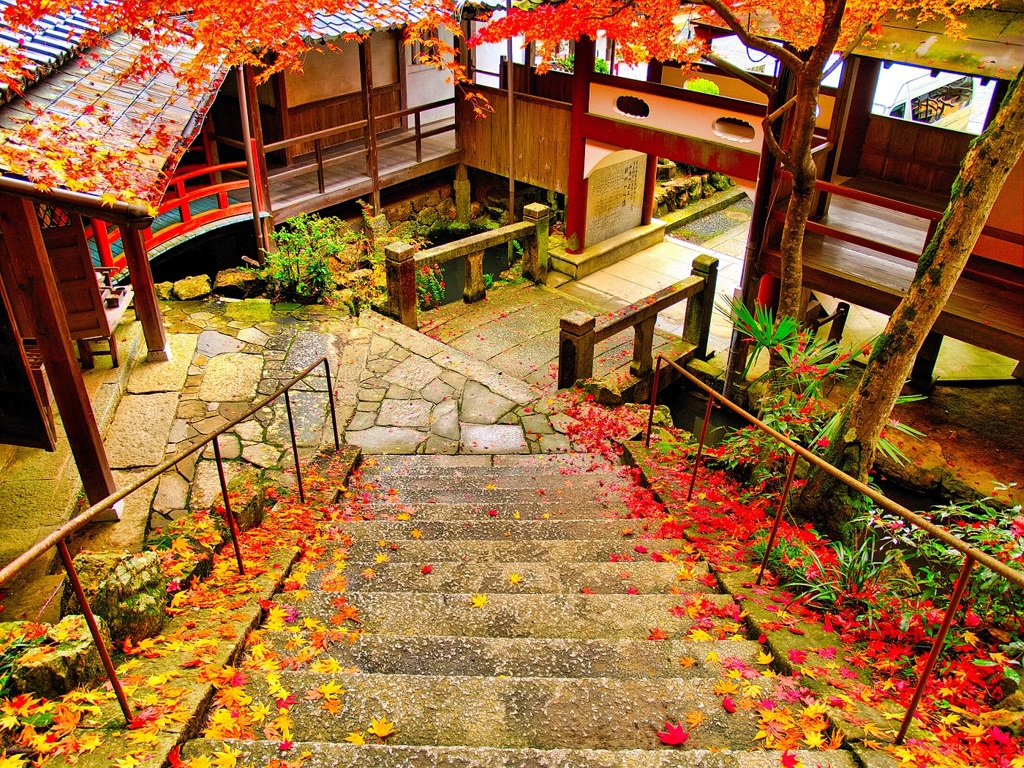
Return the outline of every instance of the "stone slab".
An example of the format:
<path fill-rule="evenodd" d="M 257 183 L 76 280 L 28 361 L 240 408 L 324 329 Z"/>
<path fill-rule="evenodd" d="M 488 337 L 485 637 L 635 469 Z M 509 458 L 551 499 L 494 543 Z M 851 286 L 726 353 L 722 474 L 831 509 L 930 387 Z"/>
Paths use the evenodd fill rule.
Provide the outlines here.
<path fill-rule="evenodd" d="M 477 381 L 468 381 L 464 390 L 461 401 L 461 421 L 479 424 L 493 424 L 497 422 L 515 406 L 514 402 L 495 393 Z"/>
<path fill-rule="evenodd" d="M 293 392 L 290 396 L 297 444 L 301 446 L 314 446 L 319 445 L 325 421 L 328 417 L 328 399 L 325 394 L 317 392 Z M 283 396 L 275 404 L 273 422 L 267 427 L 266 442 L 289 447 L 291 441 L 286 406 Z"/>
<path fill-rule="evenodd" d="M 465 453 L 478 454 L 507 454 L 530 453 L 522 427 L 515 425 L 484 425 L 461 423 L 461 451 Z"/>
<path fill-rule="evenodd" d="M 114 469 L 127 469 L 135 467 L 154 466 L 164 460 L 168 438 L 178 405 L 178 395 L 175 391 L 141 395 L 127 395 L 122 398 L 109 431 L 104 441 L 110 466 Z"/>
<path fill-rule="evenodd" d="M 128 392 L 132 394 L 142 394 L 158 392 L 180 391 L 186 379 L 189 366 L 197 346 L 197 336 L 190 334 L 171 334 L 168 339 L 170 358 L 167 362 L 140 362 L 132 372 L 128 385 Z"/>
<path fill-rule="evenodd" d="M 327 355 L 329 347 L 329 338 L 324 334 L 313 331 L 299 331 L 292 342 L 285 360 L 285 365 L 296 372 L 306 368 L 317 360 Z"/>
<path fill-rule="evenodd" d="M 360 431 L 347 431 L 346 436 L 346 442 L 360 447 L 364 454 L 412 454 L 416 452 L 420 444 L 426 440 L 428 434 L 410 428 L 398 427 L 385 427 L 378 426 Z"/>
<path fill-rule="evenodd" d="M 384 380 L 391 384 L 400 386 L 411 390 L 418 391 L 424 388 L 442 373 L 442 369 L 434 363 L 417 355 L 409 357 L 383 375 Z"/>
<path fill-rule="evenodd" d="M 262 374 L 263 362 L 262 356 L 232 352 L 215 356 L 208 365 L 199 389 L 199 398 L 209 402 L 248 401 L 254 397 Z"/>
<path fill-rule="evenodd" d="M 440 403 L 433 408 L 430 419 L 430 430 L 434 435 L 451 440 L 458 441 L 460 437 L 459 416 L 457 404 L 454 400 L 447 400 Z"/>
<path fill-rule="evenodd" d="M 431 405 L 428 401 L 407 399 L 387 399 L 382 402 L 377 419 L 377 423 L 382 426 L 391 426 L 421 428 L 425 428 L 429 425 Z"/>
<path fill-rule="evenodd" d="M 225 353 L 238 352 L 244 347 L 244 343 L 229 335 L 213 330 L 206 330 L 199 334 L 196 348 L 196 352 L 211 358 Z"/>

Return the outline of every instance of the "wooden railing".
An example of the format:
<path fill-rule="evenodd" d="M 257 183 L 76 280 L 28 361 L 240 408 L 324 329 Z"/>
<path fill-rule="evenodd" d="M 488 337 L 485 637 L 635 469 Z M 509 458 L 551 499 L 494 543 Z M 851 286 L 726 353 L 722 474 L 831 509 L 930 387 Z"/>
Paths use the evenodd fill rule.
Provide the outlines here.
<path fill-rule="evenodd" d="M 925 246 L 931 240 L 943 212 L 863 191 L 819 180 L 815 186 L 819 192 L 849 199 L 922 219 L 929 222 L 924 238 Z M 883 241 L 881 234 L 878 238 L 862 236 L 821 222 L 808 221 L 806 225 L 807 231 L 869 249 L 903 260 L 916 263 L 920 259 L 921 253 L 900 248 Z M 1017 263 L 1005 261 L 1005 257 L 1013 248 L 1022 249 L 1024 245 L 1024 235 L 986 225 L 982 231 L 982 237 L 997 241 L 1001 254 L 991 254 L 983 249 L 980 253 L 976 247 L 976 255 L 984 259 L 1024 268 L 1024 260 Z M 1020 280 L 998 275 L 974 263 L 965 268 L 965 274 L 981 275 L 990 280 L 994 280 L 1014 288 L 1022 286 Z M 786 213 L 777 206 L 770 213 L 774 221 L 784 221 Z"/>
<path fill-rule="evenodd" d="M 172 177 L 165 198 L 158 208 L 152 226 L 143 232 L 143 240 L 147 248 L 152 248 L 194 231 L 208 223 L 252 212 L 250 201 L 232 202 L 228 193 L 248 188 L 248 182 L 245 178 L 226 182 L 218 180 L 224 172 L 239 171 L 245 174 L 246 162 L 235 162 L 192 169 Z M 120 231 L 117 226 L 94 218 L 85 231 L 87 239 L 94 240 L 102 267 L 121 269 L 126 265 L 123 253 L 114 253 L 114 245 L 120 238 Z M 216 207 L 196 214 L 192 210 L 192 204 L 199 200 L 213 197 L 216 201 Z M 160 217 L 174 210 L 178 210 L 178 221 L 162 222 Z M 191 188 L 189 183 L 204 176 L 214 183 Z"/>
<path fill-rule="evenodd" d="M 717 278 L 718 259 L 702 254 L 694 259 L 691 276 L 659 291 L 644 299 L 604 316 L 599 319 L 582 311 L 573 311 L 560 319 L 558 388 L 566 388 L 593 376 L 594 352 L 596 344 L 630 327 L 634 328 L 633 357 L 629 370 L 637 378 L 650 374 L 653 369 L 653 345 L 656 322 L 659 312 L 683 300 L 688 300 L 682 339 L 693 346 L 693 355 L 702 359 L 706 357 Z"/>
<path fill-rule="evenodd" d="M 316 172 L 318 190 L 321 195 L 329 189 L 325 170 L 349 158 L 364 155 L 367 164 L 366 175 L 373 176 L 368 129 L 370 125 L 366 118 L 341 125 L 287 138 L 264 145 L 264 152 L 269 153 L 304 144 L 313 144 L 313 163 L 306 163 L 274 173 L 269 180 L 277 182 Z M 377 141 L 376 146 L 378 150 L 415 142 L 417 162 L 422 162 L 422 143 L 424 139 L 455 130 L 454 119 L 448 123 L 425 131 L 422 124 L 422 114 L 430 110 L 455 105 L 454 97 L 374 116 L 374 124 L 413 117 L 414 122 L 412 135 L 402 135 Z M 325 143 L 330 139 L 359 130 L 364 131 L 364 135 L 357 146 L 343 151 L 333 151 L 325 155 Z M 222 137 L 218 137 L 217 141 L 223 141 Z"/>
<path fill-rule="evenodd" d="M 522 267 L 524 277 L 538 283 L 543 283 L 546 278 L 548 261 L 548 235 L 550 207 L 535 203 L 524 206 L 524 221 L 485 232 L 416 253 L 413 245 L 401 242 L 388 245 L 385 249 L 385 263 L 387 286 L 387 305 L 383 312 L 413 329 L 418 329 L 416 283 L 416 274 L 419 269 L 439 265 L 458 258 L 466 259 L 464 298 L 465 303 L 472 303 L 486 298 L 486 289 L 483 278 L 483 254 L 489 248 L 517 240 L 523 245 Z"/>

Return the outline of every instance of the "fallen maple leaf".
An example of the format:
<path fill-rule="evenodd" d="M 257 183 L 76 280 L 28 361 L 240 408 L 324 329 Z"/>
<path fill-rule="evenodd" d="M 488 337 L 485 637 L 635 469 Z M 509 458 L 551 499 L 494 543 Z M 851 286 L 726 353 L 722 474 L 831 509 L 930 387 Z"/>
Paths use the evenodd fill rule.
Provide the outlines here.
<path fill-rule="evenodd" d="M 433 570 L 432 565 L 426 564 L 420 568 L 422 575 L 429 575 Z"/>
<path fill-rule="evenodd" d="M 481 594 L 477 594 L 472 596 L 470 600 L 472 607 L 477 608 L 482 608 L 488 603 L 488 599 L 485 595 Z"/>
<path fill-rule="evenodd" d="M 659 641 L 669 639 L 669 634 L 665 631 L 658 627 L 652 627 L 648 636 L 647 639 L 653 641 Z"/>
<path fill-rule="evenodd" d="M 356 745 L 365 745 L 365 739 L 362 731 L 357 730 L 349 733 L 344 739 L 344 741 Z"/>
<path fill-rule="evenodd" d="M 688 739 L 690 734 L 684 730 L 681 722 L 674 725 L 668 721 L 665 721 L 665 731 L 657 732 L 658 737 L 662 743 L 671 746 L 682 746 Z"/>
<path fill-rule="evenodd" d="M 386 719 L 387 718 L 383 716 L 379 718 L 371 718 L 371 725 L 366 731 L 375 736 L 381 741 L 396 733 L 395 723 Z"/>
<path fill-rule="evenodd" d="M 725 696 L 722 701 L 722 705 L 726 712 L 731 714 L 736 712 L 736 706 L 735 702 L 731 696 Z"/>
<path fill-rule="evenodd" d="M 692 711 L 686 715 L 687 723 L 691 729 L 697 728 L 699 726 L 704 722 L 705 716 L 701 713 L 696 711 Z"/>
<path fill-rule="evenodd" d="M 512 573 L 509 578 L 509 582 L 514 585 L 516 585 L 522 582 L 523 578 L 520 574 L 516 573 Z"/>

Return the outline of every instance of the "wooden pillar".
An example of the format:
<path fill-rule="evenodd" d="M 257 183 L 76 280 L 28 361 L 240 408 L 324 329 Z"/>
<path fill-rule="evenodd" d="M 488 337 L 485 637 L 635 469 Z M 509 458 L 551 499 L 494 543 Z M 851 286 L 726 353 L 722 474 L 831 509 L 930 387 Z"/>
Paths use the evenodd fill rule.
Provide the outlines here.
<path fill-rule="evenodd" d="M 255 169 L 257 173 L 257 180 L 262 198 L 262 210 L 272 215 L 273 214 L 266 157 L 262 120 L 254 72 L 252 66 L 244 66 L 244 78 L 251 137 L 255 144 L 254 151 Z M 271 241 L 269 235 L 269 221 L 261 219 L 264 236 L 264 240 L 270 248 Z M 284 109 L 283 103 L 279 108 Z"/>
<path fill-rule="evenodd" d="M 538 284 L 545 284 L 547 276 L 549 259 L 548 250 L 548 244 L 550 213 L 550 207 L 537 203 L 531 203 L 524 206 L 524 220 L 534 223 L 535 233 L 530 237 L 525 245 L 522 260 L 522 273 L 524 277 Z"/>
<path fill-rule="evenodd" d="M 630 366 L 630 371 L 633 376 L 640 378 L 652 372 L 653 368 L 653 346 L 657 314 L 638 323 L 634 327 L 633 357 Z"/>
<path fill-rule="evenodd" d="M 375 115 L 375 107 L 373 97 L 373 81 L 371 39 L 368 38 L 359 42 L 359 51 L 364 102 L 364 112 L 367 123 L 366 133 L 367 139 L 367 165 L 372 187 L 371 204 L 373 215 L 380 214 L 380 190 Z"/>
<path fill-rule="evenodd" d="M 651 155 L 647 155 L 642 206 L 641 225 L 647 226 L 652 222 L 654 211 L 654 201 L 658 161 L 657 155 Z"/>
<path fill-rule="evenodd" d="M 588 185 L 584 173 L 586 139 L 582 127 L 584 116 L 589 112 L 589 93 L 595 55 L 595 42 L 584 35 L 575 46 L 572 107 L 567 196 L 566 225 L 566 250 L 571 253 L 581 253 L 586 246 L 585 238 Z"/>
<path fill-rule="evenodd" d="M 926 336 L 924 341 L 916 356 L 910 375 L 910 381 L 923 392 L 928 392 L 933 388 L 937 380 L 934 371 L 941 345 L 944 337 L 940 334 L 930 331 Z"/>
<path fill-rule="evenodd" d="M 703 277 L 705 284 L 701 293 L 687 300 L 686 313 L 684 322 L 683 339 L 695 346 L 695 358 L 705 361 L 708 357 L 708 346 L 712 316 L 716 295 L 718 267 L 718 259 L 706 254 L 702 254 L 693 259 L 691 275 Z"/>
<path fill-rule="evenodd" d="M 139 230 L 127 227 L 120 227 L 121 239 L 124 246 L 124 254 L 134 292 L 134 304 L 136 315 L 142 325 L 148 352 L 148 362 L 163 362 L 169 360 L 169 348 L 162 317 L 157 300 L 155 287 L 142 234 Z"/>
<path fill-rule="evenodd" d="M 70 446 L 80 473 L 89 503 L 95 504 L 116 491 L 103 444 L 85 386 L 72 346 L 64 311 L 32 202 L 26 199 L 4 194 L 0 196 L 0 225 L 17 287 L 26 305 L 32 308 L 37 342 Z"/>

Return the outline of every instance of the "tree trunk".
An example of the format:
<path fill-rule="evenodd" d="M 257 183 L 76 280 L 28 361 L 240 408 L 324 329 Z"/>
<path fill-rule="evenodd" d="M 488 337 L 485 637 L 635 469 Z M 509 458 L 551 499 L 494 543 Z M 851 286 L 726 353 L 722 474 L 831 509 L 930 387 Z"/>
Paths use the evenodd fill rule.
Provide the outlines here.
<path fill-rule="evenodd" d="M 953 186 L 950 202 L 932 238 L 919 260 L 915 277 L 874 348 L 857 389 L 843 409 L 837 436 L 824 455 L 826 459 L 855 477 L 865 481 L 874 459 L 877 442 L 913 365 L 914 358 L 945 305 L 970 256 L 1004 182 L 1024 151 L 1024 89 L 1018 72 L 992 124 L 972 143 Z M 798 510 L 831 535 L 850 540 L 853 511 L 845 485 L 820 472 L 813 474 L 799 499 Z"/>

